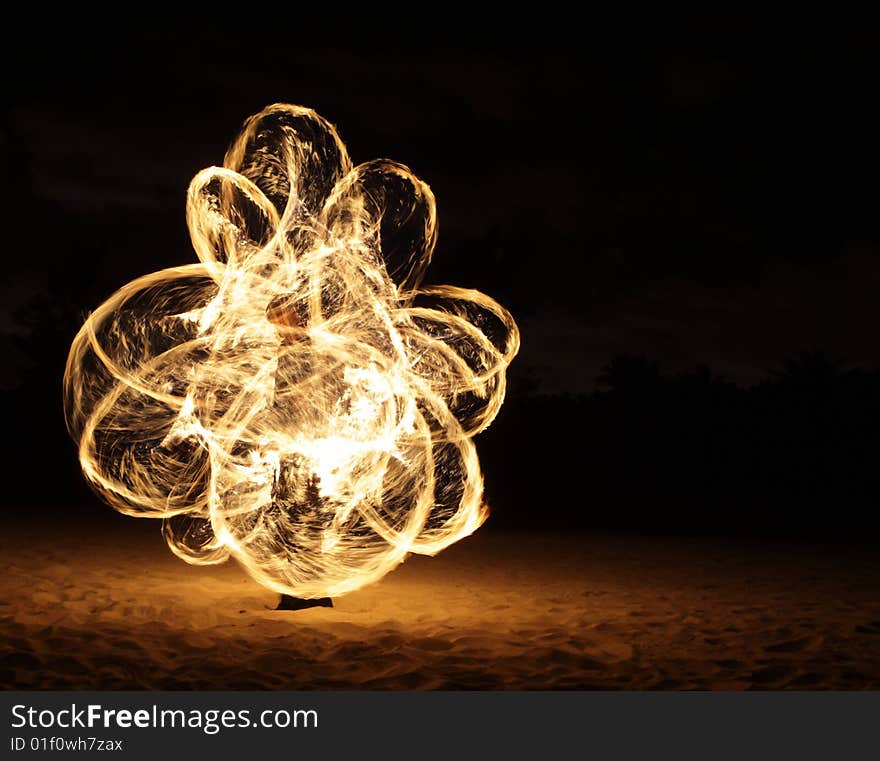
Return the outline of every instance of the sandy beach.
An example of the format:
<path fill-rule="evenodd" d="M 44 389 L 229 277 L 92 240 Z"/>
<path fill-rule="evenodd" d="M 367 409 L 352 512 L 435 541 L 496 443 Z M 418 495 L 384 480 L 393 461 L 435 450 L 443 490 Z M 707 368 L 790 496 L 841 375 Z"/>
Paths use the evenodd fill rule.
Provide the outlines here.
<path fill-rule="evenodd" d="M 544 689 L 877 689 L 880 685 L 880 559 L 867 549 L 710 539 L 494 532 L 487 527 L 434 558 L 414 556 L 375 585 L 335 600 L 335 606 L 294 612 L 273 610 L 279 596 L 256 585 L 235 563 L 212 567 L 190 567 L 169 553 L 154 522 L 122 519 L 101 524 L 8 526 L 2 540 L 0 610 L 0 683 L 6 689 L 482 689 L 495 690 Z"/>

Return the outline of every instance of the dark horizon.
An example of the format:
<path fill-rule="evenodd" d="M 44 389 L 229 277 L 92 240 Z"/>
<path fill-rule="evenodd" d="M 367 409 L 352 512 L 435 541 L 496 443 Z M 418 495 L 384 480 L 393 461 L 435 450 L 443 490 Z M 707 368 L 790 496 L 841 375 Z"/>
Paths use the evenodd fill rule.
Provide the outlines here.
<path fill-rule="evenodd" d="M 871 101 L 880 32 L 874 24 L 779 13 L 755 20 L 716 13 L 694 17 L 661 16 L 644 25 L 597 25 L 587 37 L 550 23 L 517 27 L 502 40 L 477 29 L 456 42 L 359 35 L 289 41 L 284 29 L 263 29 L 261 43 L 238 56 L 219 25 L 145 23 L 121 33 L 109 25 L 44 25 L 42 37 L 27 49 L 7 48 L 8 97 L 0 110 L 1 153 L 7 176 L 2 198 L 7 214 L 7 274 L 0 302 L 0 342 L 5 356 L 0 383 L 30 475 L 11 492 L 32 499 L 47 459 L 55 464 L 45 499 L 90 499 L 62 424 L 60 384 L 66 350 L 86 314 L 128 280 L 163 267 L 195 261 L 184 220 L 185 189 L 196 171 L 219 162 L 243 119 L 271 102 L 286 101 L 313 107 L 337 126 L 356 163 L 385 155 L 408 165 L 435 190 L 440 222 L 439 243 L 425 282 L 479 288 L 511 310 L 522 331 L 522 350 L 509 370 L 510 394 L 497 422 L 476 440 L 496 514 L 527 521 L 528 507 L 502 504 L 522 494 L 523 447 L 540 462 L 545 440 L 567 436 L 569 406 L 597 397 L 596 379 L 617 356 L 643 356 L 673 379 L 701 368 L 741 389 L 752 388 L 805 349 L 873 375 L 880 367 L 874 334 L 880 321 L 880 233 L 876 224 L 877 120 Z M 866 520 L 878 497 L 872 485 L 878 388 L 868 383 L 862 407 L 847 412 L 860 439 L 829 440 L 822 451 L 837 463 L 857 441 L 859 520 Z M 707 412 L 693 399 L 674 435 L 704 430 Z M 567 454 L 561 479 L 574 495 L 585 464 Z M 632 455 L 621 447 L 610 470 L 625 473 Z M 579 520 L 583 506 L 562 504 L 557 514 Z M 543 405 L 561 417 L 550 425 L 536 410 Z M 668 445 L 658 428 L 654 445 L 661 460 Z M 683 483 L 665 483 L 668 498 Z M 630 413 L 646 404 L 633 398 Z"/>

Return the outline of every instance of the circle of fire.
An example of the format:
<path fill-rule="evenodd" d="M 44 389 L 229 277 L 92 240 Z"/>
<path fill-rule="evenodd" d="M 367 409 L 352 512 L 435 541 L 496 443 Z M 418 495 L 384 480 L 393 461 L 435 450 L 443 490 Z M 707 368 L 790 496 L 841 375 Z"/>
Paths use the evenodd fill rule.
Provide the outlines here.
<path fill-rule="evenodd" d="M 65 415 L 86 478 L 103 499 L 123 514 L 163 519 L 163 534 L 174 553 L 192 564 L 220 563 L 233 555 L 262 586 L 300 597 L 339 596 L 380 578 L 412 552 L 434 554 L 475 530 L 486 517 L 479 464 L 471 438 L 495 418 L 504 397 L 506 368 L 519 348 L 519 333 L 510 313 L 482 293 L 448 286 L 420 287 L 436 241 L 436 211 L 431 189 L 400 163 L 380 159 L 353 167 L 335 128 L 311 109 L 278 103 L 249 118 L 224 158 L 224 166 L 205 169 L 193 179 L 187 194 L 187 221 L 199 262 L 155 272 L 126 284 L 89 316 L 72 343 L 64 378 Z"/>

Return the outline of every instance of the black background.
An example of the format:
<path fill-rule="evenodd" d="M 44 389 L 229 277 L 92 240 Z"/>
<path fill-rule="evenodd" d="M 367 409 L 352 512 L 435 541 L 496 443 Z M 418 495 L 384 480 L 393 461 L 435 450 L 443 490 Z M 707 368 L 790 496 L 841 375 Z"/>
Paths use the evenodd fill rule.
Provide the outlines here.
<path fill-rule="evenodd" d="M 8 475 L 4 496 L 10 514 L 104 514 L 81 477 L 63 422 L 60 387 L 67 347 L 86 314 L 123 283 L 150 271 L 195 260 L 183 219 L 186 187 L 197 170 L 218 163 L 245 117 L 278 100 L 310 106 L 337 125 L 355 163 L 382 156 L 406 163 L 435 190 L 441 237 L 426 281 L 480 288 L 512 310 L 522 328 L 522 352 L 511 367 L 509 396 L 494 426 L 477 438 L 495 527 L 562 526 L 627 530 L 873 538 L 880 491 L 880 363 L 875 338 L 880 321 L 877 198 L 878 163 L 876 100 L 880 27 L 870 19 L 780 5 L 742 16 L 667 14 L 575 19 L 546 7 L 536 17 L 480 19 L 422 9 L 412 23 L 344 19 L 341 7 L 302 17 L 259 6 L 205 19 L 35 17 L 8 31 L 3 56 L 2 142 L 3 278 L 0 321 Z"/>

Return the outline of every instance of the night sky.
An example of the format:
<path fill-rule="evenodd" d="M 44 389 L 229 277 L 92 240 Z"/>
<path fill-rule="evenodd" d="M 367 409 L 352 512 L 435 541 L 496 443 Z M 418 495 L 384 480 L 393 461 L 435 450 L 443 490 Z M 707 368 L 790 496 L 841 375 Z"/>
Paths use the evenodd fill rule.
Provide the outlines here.
<path fill-rule="evenodd" d="M 601 369 L 617 354 L 645 354 L 669 375 L 702 365 L 743 386 L 754 384 L 798 350 L 820 350 L 849 367 L 880 368 L 875 336 L 880 319 L 880 226 L 877 219 L 878 123 L 875 106 L 880 27 L 860 18 L 805 17 L 801 12 L 780 10 L 736 18 L 719 16 L 595 19 L 579 29 L 561 17 L 517 20 L 506 28 L 441 17 L 434 30 L 338 28 L 335 22 L 217 20 L 200 25 L 144 19 L 128 27 L 79 18 L 41 26 L 4 49 L 4 97 L 0 109 L 5 249 L 0 321 L 5 356 L 0 381 L 7 398 L 59 387 L 65 352 L 85 313 L 130 279 L 165 266 L 195 262 L 184 219 L 186 186 L 198 170 L 219 162 L 244 118 L 279 100 L 310 106 L 336 125 L 355 163 L 385 156 L 408 165 L 435 190 L 441 235 L 426 281 L 480 288 L 511 309 L 522 329 L 522 352 L 511 368 L 511 385 L 533 396 L 592 393 Z M 52 399 L 45 419 L 60 423 L 60 401 Z"/>

